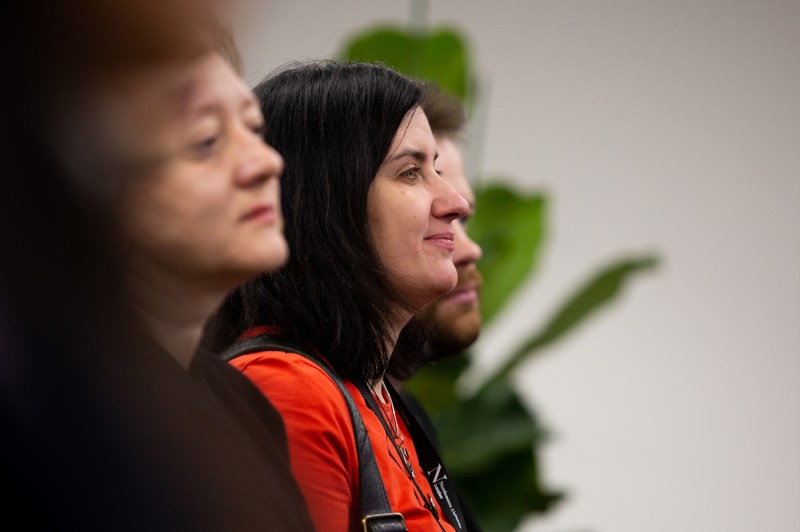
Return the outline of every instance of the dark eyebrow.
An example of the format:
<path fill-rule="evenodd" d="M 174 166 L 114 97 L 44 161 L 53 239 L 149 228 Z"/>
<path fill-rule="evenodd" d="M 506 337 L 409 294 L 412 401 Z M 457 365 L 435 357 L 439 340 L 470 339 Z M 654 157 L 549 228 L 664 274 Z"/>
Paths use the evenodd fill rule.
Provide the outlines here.
<path fill-rule="evenodd" d="M 387 164 L 399 159 L 406 157 L 411 157 L 418 162 L 423 162 L 426 158 L 425 153 L 421 151 L 412 149 L 408 149 L 398 153 L 396 153 L 387 159 L 383 164 Z M 435 161 L 439 158 L 438 150 L 434 155 L 433 161 Z"/>

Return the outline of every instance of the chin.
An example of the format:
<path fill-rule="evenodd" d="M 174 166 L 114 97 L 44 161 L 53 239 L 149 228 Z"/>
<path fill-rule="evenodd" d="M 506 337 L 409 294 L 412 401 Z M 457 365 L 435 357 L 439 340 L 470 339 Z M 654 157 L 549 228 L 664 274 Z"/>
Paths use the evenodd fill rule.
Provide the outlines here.
<path fill-rule="evenodd" d="M 460 318 L 441 317 L 433 318 L 429 338 L 433 346 L 436 359 L 444 358 L 457 355 L 466 351 L 478 339 L 481 329 L 480 317 L 472 315 Z"/>
<path fill-rule="evenodd" d="M 466 307 L 459 305 L 441 304 L 436 311 L 434 318 L 450 324 L 453 329 L 459 331 L 465 336 L 477 335 L 479 333 L 482 323 L 480 312 L 477 306 L 472 306 Z"/>
<path fill-rule="evenodd" d="M 447 272 L 438 278 L 436 284 L 439 291 L 435 298 L 437 298 L 443 295 L 452 291 L 456 286 L 458 282 L 458 275 L 454 267 L 452 272 Z"/>
<path fill-rule="evenodd" d="M 458 278 L 454 268 L 452 272 L 444 272 L 440 275 L 432 276 L 430 275 L 424 278 L 408 278 L 402 279 L 405 283 L 398 283 L 394 284 L 395 289 L 408 301 L 419 310 L 423 309 L 443 295 L 453 290 L 457 283 Z M 396 276 L 393 280 L 397 281 Z"/>
<path fill-rule="evenodd" d="M 259 273 L 269 273 L 277 270 L 286 265 L 290 253 L 288 244 L 282 234 L 280 234 L 267 240 L 266 244 L 259 255 L 262 259 L 257 268 Z"/>
<path fill-rule="evenodd" d="M 428 307 L 428 306 L 436 304 L 439 298 L 452 291 L 455 287 L 455 283 L 451 284 L 442 284 L 438 285 L 434 288 L 429 291 L 424 298 L 420 298 L 421 302 L 420 308 Z"/>
<path fill-rule="evenodd" d="M 232 267 L 228 270 L 235 273 L 240 282 L 245 282 L 264 274 L 275 272 L 284 266 L 288 260 L 289 255 L 288 250 L 288 245 L 281 248 L 271 248 L 261 253 L 251 255 L 246 262 L 238 264 L 238 267 Z"/>

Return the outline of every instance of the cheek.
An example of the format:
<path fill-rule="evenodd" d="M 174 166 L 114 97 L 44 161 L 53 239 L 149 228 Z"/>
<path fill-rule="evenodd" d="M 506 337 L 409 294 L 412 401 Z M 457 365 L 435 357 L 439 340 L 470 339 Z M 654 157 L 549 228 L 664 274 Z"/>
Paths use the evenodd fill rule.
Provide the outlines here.
<path fill-rule="evenodd" d="M 224 216 L 232 209 L 234 198 L 232 193 L 233 189 L 226 180 L 211 172 L 200 173 L 196 172 L 184 172 L 180 179 L 175 179 L 170 183 L 163 187 L 153 199 L 164 206 L 163 211 L 168 214 L 174 223 L 199 224 L 206 226 L 206 230 L 213 229 L 213 222 Z"/>
<path fill-rule="evenodd" d="M 125 202 L 125 224 L 132 237 L 145 240 L 144 244 L 148 244 L 147 239 L 152 239 L 154 243 L 158 241 L 176 241 L 207 236 L 219 229 L 228 210 L 230 199 L 224 190 L 218 190 L 196 177 L 191 180 L 170 180 L 168 175 L 130 191 Z"/>
<path fill-rule="evenodd" d="M 398 193 L 391 200 L 383 202 L 381 210 L 375 213 L 370 219 L 372 236 L 379 251 L 379 255 L 390 254 L 395 257 L 399 254 L 403 254 L 411 251 L 410 246 L 419 239 L 419 235 L 424 231 L 423 220 L 406 194 Z"/>
<path fill-rule="evenodd" d="M 373 182 L 368 194 L 367 207 L 367 214 L 370 237 L 377 253 L 379 258 L 384 262 L 387 257 L 387 252 L 392 240 L 391 230 L 392 226 L 391 219 L 391 209 L 390 202 L 387 201 L 390 197 L 379 183 Z"/>
<path fill-rule="evenodd" d="M 121 216 L 123 228 L 127 236 L 135 241 L 149 238 L 149 234 L 162 223 L 164 219 L 168 217 L 169 211 L 165 209 L 154 187 L 143 184 L 139 184 L 128 188 L 125 192 L 121 202 Z"/>

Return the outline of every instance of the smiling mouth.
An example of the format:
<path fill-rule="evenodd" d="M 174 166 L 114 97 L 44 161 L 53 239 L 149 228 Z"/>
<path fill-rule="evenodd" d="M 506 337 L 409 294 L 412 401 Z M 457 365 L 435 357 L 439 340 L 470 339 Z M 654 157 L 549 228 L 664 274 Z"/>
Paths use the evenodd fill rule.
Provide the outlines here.
<path fill-rule="evenodd" d="M 454 240 L 454 233 L 442 233 L 426 237 L 424 240 L 436 246 L 446 250 L 453 251 L 455 247 Z"/>

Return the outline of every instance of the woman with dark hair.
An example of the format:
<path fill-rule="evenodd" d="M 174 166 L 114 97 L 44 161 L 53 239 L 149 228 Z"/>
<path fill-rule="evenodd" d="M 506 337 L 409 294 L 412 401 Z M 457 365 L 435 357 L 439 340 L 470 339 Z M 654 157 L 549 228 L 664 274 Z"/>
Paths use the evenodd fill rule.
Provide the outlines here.
<path fill-rule="evenodd" d="M 436 143 L 420 106 L 425 87 L 384 66 L 329 61 L 292 66 L 262 81 L 255 89 L 269 127 L 264 138 L 284 155 L 287 167 L 282 182 L 286 237 L 293 252 L 284 269 L 261 277 L 236 289 L 207 327 L 208 347 L 219 352 L 240 338 L 254 337 L 266 332 L 320 356 L 345 383 L 363 418 L 392 510 L 403 514 L 409 530 L 463 530 L 462 522 L 434 497 L 437 475 L 427 479 L 417 453 L 418 448 L 382 380 L 393 352 L 404 349 L 396 341 L 417 310 L 455 286 L 457 276 L 453 261 L 453 221 L 466 215 L 470 206 L 435 169 Z M 234 359 L 232 363 L 258 385 L 280 412 L 286 425 L 293 468 L 318 530 L 341 532 L 360 529 L 358 460 L 352 423 L 343 398 L 332 379 L 318 364 L 290 350 L 254 352 Z"/>

